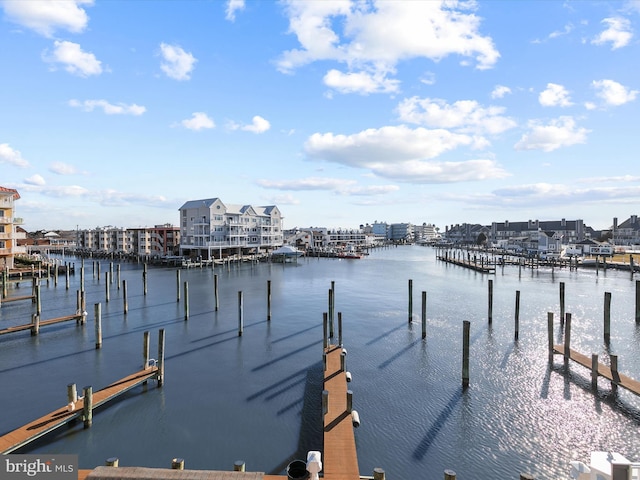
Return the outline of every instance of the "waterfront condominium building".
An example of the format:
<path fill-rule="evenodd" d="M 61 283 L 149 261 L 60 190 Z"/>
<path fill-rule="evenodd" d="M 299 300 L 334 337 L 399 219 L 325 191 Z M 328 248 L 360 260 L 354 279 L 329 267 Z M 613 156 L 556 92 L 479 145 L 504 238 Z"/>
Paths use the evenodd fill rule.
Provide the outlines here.
<path fill-rule="evenodd" d="M 282 222 L 283 218 L 277 205 L 261 206 L 230 204 L 223 203 L 219 198 L 204 199 L 187 201 L 179 210 L 181 235 L 180 249 L 181 255 L 207 259 L 220 258 L 225 254 L 243 254 L 267 252 L 283 244 Z"/>
<path fill-rule="evenodd" d="M 25 247 L 17 245 L 17 240 L 25 238 L 25 234 L 17 231 L 17 226 L 23 223 L 21 218 L 14 217 L 14 202 L 20 198 L 20 196 L 16 189 L 5 188 L 0 186 L 0 269 L 13 268 L 15 255 L 19 253 L 25 253 Z"/>
<path fill-rule="evenodd" d="M 76 241 L 78 249 L 104 255 L 108 254 L 129 255 L 159 257 L 178 254 L 180 232 L 179 228 L 168 224 L 151 227 L 125 228 L 108 226 L 78 231 Z"/>

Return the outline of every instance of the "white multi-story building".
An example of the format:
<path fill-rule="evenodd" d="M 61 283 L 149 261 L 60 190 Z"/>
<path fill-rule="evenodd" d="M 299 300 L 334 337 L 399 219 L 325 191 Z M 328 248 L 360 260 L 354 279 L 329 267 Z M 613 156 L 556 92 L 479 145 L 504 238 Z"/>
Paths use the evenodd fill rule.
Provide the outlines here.
<path fill-rule="evenodd" d="M 167 224 L 151 227 L 125 228 L 108 226 L 87 230 L 78 230 L 76 243 L 78 249 L 99 254 L 119 254 L 158 257 L 177 254 L 178 250 L 180 234 L 180 228 Z"/>
<path fill-rule="evenodd" d="M 276 205 L 264 206 L 241 205 L 235 204 L 225 204 L 218 198 L 203 199 L 187 201 L 180 209 L 180 229 L 181 233 L 180 250 L 181 254 L 187 256 L 197 256 L 207 259 L 216 257 L 220 258 L 223 254 L 236 253 L 267 252 L 278 247 L 283 244 L 283 237 L 282 226 L 283 218 L 279 209 Z"/>
<path fill-rule="evenodd" d="M 14 189 L 0 187 L 0 268 L 13 268 L 15 255 L 26 252 L 25 247 L 17 245 L 17 240 L 26 238 L 25 234 L 17 231 L 17 226 L 23 223 L 21 218 L 14 217 L 14 202 L 20 198 L 19 193 Z"/>

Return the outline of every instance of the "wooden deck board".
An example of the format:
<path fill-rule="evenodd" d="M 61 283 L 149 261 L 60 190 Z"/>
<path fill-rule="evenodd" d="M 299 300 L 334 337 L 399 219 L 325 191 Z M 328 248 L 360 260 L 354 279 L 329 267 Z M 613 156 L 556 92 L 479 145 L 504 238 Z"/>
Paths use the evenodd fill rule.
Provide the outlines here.
<path fill-rule="evenodd" d="M 66 316 L 51 319 L 43 320 L 39 322 L 40 327 L 54 324 L 76 319 L 82 319 L 82 314 L 74 314 Z M 32 323 L 10 327 L 0 330 L 0 335 L 18 332 L 19 331 L 29 330 L 33 327 Z"/>
<path fill-rule="evenodd" d="M 618 372 L 615 379 L 609 366 L 599 363 L 598 366 L 598 375 L 603 377 L 611 381 L 617 385 L 628 390 L 636 395 L 640 395 L 640 382 L 628 376 Z M 569 358 L 577 363 L 590 370 L 592 369 L 591 357 L 583 354 L 572 349 L 569 349 Z M 555 353 L 565 356 L 565 350 L 564 345 L 554 345 L 553 349 Z"/>
<path fill-rule="evenodd" d="M 328 480 L 359 480 L 360 476 L 357 456 L 354 432 L 351 415 L 347 410 L 347 403 L 346 399 L 347 385 L 345 373 L 340 371 L 340 357 L 342 348 L 337 346 L 330 346 L 327 350 L 327 365 L 325 373 L 324 389 L 328 391 L 328 412 L 324 418 L 324 451 L 323 466 L 324 478 Z"/>
<path fill-rule="evenodd" d="M 229 471 L 173 469 L 140 467 L 108 467 L 102 466 L 94 469 L 85 476 L 85 480 L 120 480 L 124 479 L 131 480 L 263 480 L 265 476 L 263 472 L 245 472 Z"/>
<path fill-rule="evenodd" d="M 65 406 L 8 433 L 0 438 L 0 453 L 4 454 L 9 453 L 50 432 L 73 420 L 82 417 L 84 402 L 81 398 L 75 404 L 75 408 L 71 413 Z M 93 393 L 93 405 L 94 409 L 123 393 L 147 381 L 157 374 L 157 367 L 150 368 L 136 372 L 104 388 Z"/>

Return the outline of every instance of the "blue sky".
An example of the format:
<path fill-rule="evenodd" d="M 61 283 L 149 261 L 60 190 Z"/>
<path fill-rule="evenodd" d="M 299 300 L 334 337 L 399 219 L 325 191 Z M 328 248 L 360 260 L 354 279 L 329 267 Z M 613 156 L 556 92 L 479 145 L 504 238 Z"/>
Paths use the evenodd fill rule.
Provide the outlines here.
<path fill-rule="evenodd" d="M 178 222 L 178 209 L 186 200 L 215 197 L 232 204 L 278 205 L 285 216 L 285 228 L 319 226 L 352 228 L 373 221 L 432 223 L 444 230 L 445 225 L 469 222 L 581 219 L 598 230 L 637 213 L 640 202 L 639 131 L 640 1 L 394 1 L 92 0 L 0 0 L 0 186 L 19 189 L 16 215 L 24 218 L 26 230 L 91 228 L 101 226 L 135 227 Z"/>

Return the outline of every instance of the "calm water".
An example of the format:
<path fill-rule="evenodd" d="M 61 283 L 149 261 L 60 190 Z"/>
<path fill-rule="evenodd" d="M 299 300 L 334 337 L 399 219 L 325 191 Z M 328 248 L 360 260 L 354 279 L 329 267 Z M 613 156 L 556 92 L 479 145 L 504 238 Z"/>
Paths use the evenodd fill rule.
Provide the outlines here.
<path fill-rule="evenodd" d="M 122 292 L 112 285 L 110 302 L 106 303 L 104 279 L 109 262 L 101 261 L 102 279 L 93 278 L 91 260 L 85 263 L 88 321 L 83 327 L 72 322 L 43 328 L 36 338 L 25 332 L 0 337 L 0 433 L 5 433 L 65 404 L 68 383 L 99 389 L 141 367 L 143 331 L 151 331 L 151 356 L 155 358 L 158 328 L 166 330 L 166 377 L 162 389 L 152 383 L 95 412 L 92 429 L 64 428 L 20 453 L 79 453 L 80 468 L 93 468 L 115 455 L 123 466 L 169 467 L 172 457 L 184 457 L 186 468 L 230 470 L 236 460 L 245 460 L 248 470 L 280 474 L 292 459 L 306 457 L 307 450 L 321 450 L 322 321 L 332 280 L 336 285 L 336 312 L 342 312 L 348 369 L 353 375 L 354 406 L 363 422 L 356 435 L 361 475 L 371 475 L 374 467 L 383 467 L 390 479 L 442 479 L 444 469 L 453 469 L 461 479 L 518 478 L 519 472 L 531 472 L 538 479 L 567 479 L 569 460 L 587 461 L 591 450 L 615 450 L 635 461 L 640 460 L 640 400 L 623 390 L 613 395 L 603 379 L 596 395 L 590 389 L 590 371 L 573 364 L 567 373 L 559 356 L 551 366 L 547 360 L 546 312 L 559 313 L 559 282 L 566 282 L 566 310 L 573 314 L 572 347 L 586 354 L 597 353 L 607 362 L 609 353 L 619 355 L 619 371 L 640 379 L 640 331 L 634 322 L 635 284 L 628 272 L 523 270 L 510 266 L 489 277 L 437 261 L 433 249 L 415 246 L 380 250 L 361 260 L 303 259 L 297 265 L 259 264 L 230 268 L 180 270 L 181 282 L 189 281 L 190 318 L 184 321 L 184 298 L 177 302 L 176 269 L 149 268 L 148 295 L 143 295 L 141 266 L 123 262 L 121 278 L 128 282 L 129 314 L 123 316 Z M 63 276 L 57 286 L 42 284 L 43 320 L 74 312 L 80 273 L 76 274 L 67 292 Z M 26 301 L 1 305 L 0 328 L 29 322 L 34 307 Z M 461 387 L 462 321 L 471 320 L 471 386 L 464 392 Z M 603 342 L 602 328 L 604 291 L 612 293 L 612 334 L 609 350 Z M 93 304 L 102 302 L 103 348 L 95 350 Z M 513 342 L 515 291 L 521 291 L 519 342 Z M 407 279 L 414 279 L 413 324 L 407 324 Z M 427 291 L 427 339 L 421 340 L 421 291 Z M 244 293 L 244 336 L 237 336 L 238 290 Z M 487 325 L 487 284 L 494 279 L 493 326 Z M 266 282 L 272 280 L 272 321 L 267 323 Z M 213 273 L 219 276 L 220 311 L 214 312 Z M 561 342 L 560 328 L 556 319 L 556 344 Z M 25 295 L 31 288 L 26 281 L 20 288 Z"/>

